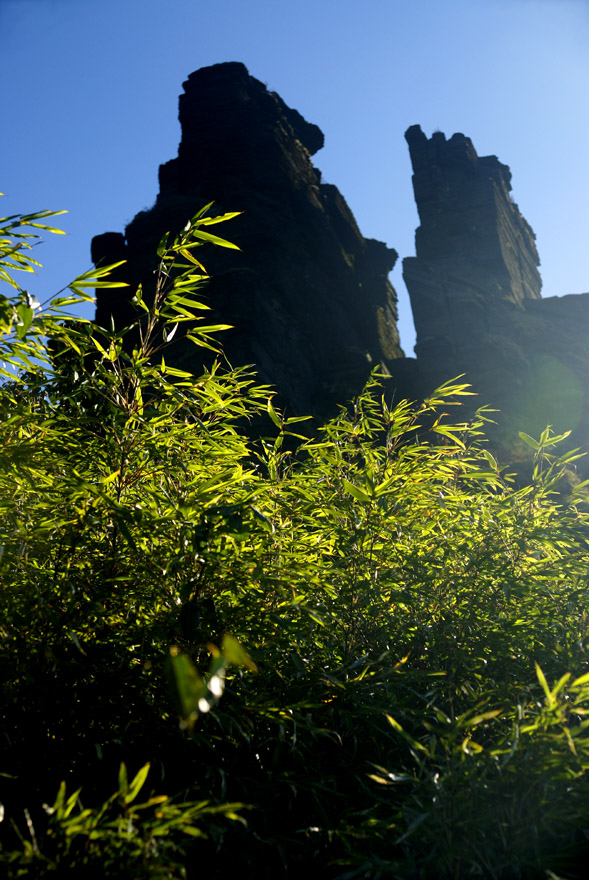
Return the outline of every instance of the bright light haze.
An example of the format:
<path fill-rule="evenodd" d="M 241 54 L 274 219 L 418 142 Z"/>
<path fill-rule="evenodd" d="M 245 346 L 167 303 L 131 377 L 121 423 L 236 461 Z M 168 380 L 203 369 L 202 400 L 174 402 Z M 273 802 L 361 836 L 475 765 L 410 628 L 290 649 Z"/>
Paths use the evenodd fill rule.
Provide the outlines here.
<path fill-rule="evenodd" d="M 0 55 L 5 76 L 0 147 L 0 215 L 66 207 L 70 213 L 59 219 L 68 236 L 50 237 L 36 254 L 46 268 L 37 280 L 21 279 L 42 300 L 90 267 L 91 236 L 107 231 L 121 231 L 138 211 L 152 206 L 156 196 L 158 166 L 176 155 L 179 141 L 178 98 L 189 72 L 222 61 L 242 61 L 255 76 L 325 132 L 326 146 L 313 158 L 325 181 L 336 184 L 349 204 L 364 235 L 384 241 L 403 257 L 414 255 L 414 232 L 418 222 L 411 185 L 411 167 L 403 132 L 417 122 L 429 137 L 438 128 L 448 136 L 459 130 L 471 138 L 479 155 L 494 154 L 511 168 L 514 200 L 537 234 L 545 296 L 588 291 L 589 176 L 587 172 L 589 55 L 589 2 L 583 0 L 407 0 L 217 0 L 0 0 Z M 390 277 L 399 295 L 401 340 L 407 356 L 413 354 L 414 332 L 399 260 Z"/>

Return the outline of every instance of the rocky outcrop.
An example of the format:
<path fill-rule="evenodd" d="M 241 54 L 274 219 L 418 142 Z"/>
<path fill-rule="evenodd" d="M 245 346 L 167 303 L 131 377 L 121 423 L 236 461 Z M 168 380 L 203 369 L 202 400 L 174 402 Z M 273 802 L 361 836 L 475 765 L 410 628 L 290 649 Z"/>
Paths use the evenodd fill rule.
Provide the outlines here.
<path fill-rule="evenodd" d="M 92 252 L 95 262 L 127 260 L 116 276 L 151 293 L 157 246 L 164 232 L 180 230 L 202 206 L 214 200 L 216 212 L 243 211 L 221 233 L 240 246 L 240 251 L 211 248 L 203 259 L 214 280 L 205 293 L 213 312 L 210 322 L 234 325 L 221 339 L 226 356 L 233 365 L 254 364 L 260 381 L 274 385 L 289 414 L 312 414 L 322 419 L 361 389 L 371 368 L 380 364 L 393 376 L 395 397 L 421 398 L 449 379 L 463 373 L 478 393 L 478 401 L 501 410 L 496 429 L 491 429 L 496 449 L 512 462 L 520 454 L 517 437 L 520 430 L 536 436 L 549 423 L 558 431 L 573 429 L 572 443 L 589 447 L 589 294 L 543 299 L 534 233 L 511 198 L 511 171 L 494 156 L 479 157 L 470 139 L 459 133 L 448 139 L 439 131 L 428 139 L 417 125 L 407 131 L 420 224 L 416 234 L 416 256 L 402 262 L 417 330 L 416 359 L 404 358 L 398 339 L 396 297 L 387 277 L 398 255 L 382 243 L 364 238 L 337 187 L 323 183 L 310 157 L 323 146 L 323 133 L 258 81 L 238 62 L 201 69 L 188 77 L 180 101 L 181 140 L 178 156 L 160 167 L 160 191 L 154 207 L 137 215 L 123 233 L 106 233 L 93 239 Z M 99 291 L 96 322 L 104 326 L 125 326 L 136 317 L 130 296 L 117 290 Z M 198 371 L 202 365 L 201 351 L 176 340 L 166 358 Z"/>
<path fill-rule="evenodd" d="M 548 423 L 558 430 L 574 429 L 573 442 L 585 446 L 589 440 L 589 356 L 586 345 L 589 328 L 589 294 L 541 299 L 539 261 L 533 231 L 511 199 L 510 170 L 493 156 L 479 158 L 469 138 L 457 133 L 448 140 L 438 131 L 429 140 L 416 125 L 406 132 L 414 173 L 412 180 L 421 224 L 416 233 L 416 257 L 403 260 L 404 277 L 410 294 L 417 335 L 416 350 L 422 393 L 426 394 L 443 381 L 463 372 L 478 393 L 480 402 L 499 408 L 498 427 L 491 432 L 495 442 L 511 458 L 518 455 L 518 430 L 537 436 Z"/>
<path fill-rule="evenodd" d="M 141 281 L 149 294 L 157 244 L 166 230 L 179 231 L 202 206 L 214 200 L 216 212 L 243 211 L 242 215 L 218 231 L 242 248 L 239 252 L 212 248 L 202 259 L 214 280 L 207 293 L 215 322 L 232 324 L 234 329 L 223 334 L 222 343 L 226 355 L 233 365 L 255 364 L 260 381 L 275 384 L 290 413 L 312 413 L 321 417 L 360 390 L 372 366 L 402 357 L 397 328 L 396 295 L 387 277 L 398 255 L 380 242 L 364 239 L 346 202 L 335 186 L 321 182 L 321 173 L 312 165 L 311 156 L 323 146 L 323 133 L 261 84 L 239 63 L 225 63 L 196 71 L 187 78 L 180 101 L 181 141 L 178 156 L 160 167 L 160 191 L 153 209 L 138 214 L 123 233 L 107 233 L 92 240 L 92 255 L 95 262 L 128 259 L 119 275 L 134 284 Z M 134 313 L 128 298 L 117 291 L 105 291 L 98 296 L 96 321 L 103 326 L 127 324 Z M 197 349 L 178 346 L 174 356 L 199 370 Z"/>

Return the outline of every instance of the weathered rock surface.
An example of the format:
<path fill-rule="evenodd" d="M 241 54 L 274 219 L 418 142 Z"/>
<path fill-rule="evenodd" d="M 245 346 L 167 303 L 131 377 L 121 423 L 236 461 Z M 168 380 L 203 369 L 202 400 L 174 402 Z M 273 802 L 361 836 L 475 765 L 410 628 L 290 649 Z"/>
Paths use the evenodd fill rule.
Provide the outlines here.
<path fill-rule="evenodd" d="M 372 367 L 403 356 L 398 337 L 396 295 L 387 277 L 398 255 L 380 242 L 363 238 L 346 202 L 335 186 L 323 183 L 310 158 L 323 144 L 322 132 L 257 81 L 241 63 L 226 63 L 199 70 L 189 76 L 180 99 L 181 142 L 178 157 L 159 167 L 160 191 L 153 209 L 138 214 L 122 234 L 107 233 L 92 240 L 93 261 L 129 260 L 118 276 L 149 289 L 157 244 L 166 230 L 178 231 L 204 204 L 214 200 L 216 212 L 243 211 L 242 215 L 216 230 L 242 248 L 240 252 L 211 248 L 202 258 L 214 280 L 208 292 L 208 304 L 215 310 L 211 321 L 235 325 L 221 337 L 225 354 L 233 365 L 255 364 L 260 381 L 276 385 L 290 413 L 324 415 L 359 391 Z M 119 291 L 105 292 L 98 296 L 96 319 L 102 326 L 125 325 L 132 316 L 132 305 Z M 198 349 L 178 347 L 175 358 L 190 357 L 192 368 L 197 369 Z"/>
<path fill-rule="evenodd" d="M 463 372 L 478 393 L 478 401 L 501 409 L 500 426 L 491 433 L 495 441 L 510 457 L 517 456 L 517 437 L 519 429 L 536 436 L 549 423 L 558 431 L 574 429 L 573 441 L 577 446 L 589 442 L 589 354 L 587 343 L 589 328 L 589 294 L 541 299 L 539 261 L 533 231 L 511 199 L 510 170 L 493 156 L 479 158 L 469 138 L 457 133 L 448 140 L 438 131 L 429 140 L 416 125 L 406 132 L 414 172 L 413 185 L 421 224 L 416 233 L 416 257 L 403 260 L 404 277 L 409 291 L 417 334 L 416 352 L 423 395 L 442 382 Z"/>

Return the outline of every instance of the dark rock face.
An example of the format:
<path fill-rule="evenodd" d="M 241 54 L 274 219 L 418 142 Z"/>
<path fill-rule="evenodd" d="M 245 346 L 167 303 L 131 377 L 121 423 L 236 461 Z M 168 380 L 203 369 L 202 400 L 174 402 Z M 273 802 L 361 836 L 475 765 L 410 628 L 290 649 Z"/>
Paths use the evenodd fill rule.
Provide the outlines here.
<path fill-rule="evenodd" d="M 417 125 L 406 132 L 414 171 L 413 183 L 421 224 L 416 233 L 416 257 L 403 260 L 404 276 L 410 294 L 417 334 L 416 352 L 423 394 L 461 372 L 479 394 L 478 401 L 501 409 L 500 426 L 491 433 L 497 445 L 506 447 L 509 458 L 516 454 L 518 429 L 537 436 L 548 423 L 558 430 L 574 429 L 575 446 L 589 443 L 589 354 L 586 343 L 589 326 L 589 294 L 541 299 L 538 260 L 533 231 L 510 198 L 510 170 L 493 156 L 479 158 L 470 140 L 460 133 L 447 140 L 440 131 L 428 140 Z"/>
<path fill-rule="evenodd" d="M 439 372 L 442 358 L 447 361 L 451 373 L 455 366 L 473 366 L 473 333 L 477 338 L 477 350 L 483 329 L 497 308 L 505 305 L 521 311 L 526 300 L 540 299 L 541 280 L 536 267 L 539 263 L 533 232 L 509 197 L 511 172 L 493 156 L 479 158 L 470 140 L 461 134 L 456 134 L 448 141 L 440 131 L 428 140 L 417 125 L 406 132 L 414 172 L 413 184 L 421 224 L 416 233 L 416 257 L 403 260 L 404 276 L 410 294 L 417 335 L 416 353 L 422 370 Z M 488 332 L 499 329 L 491 326 Z"/>
<path fill-rule="evenodd" d="M 346 202 L 335 186 L 323 184 L 309 157 L 323 146 L 323 133 L 257 81 L 241 63 L 225 63 L 191 73 L 180 98 L 181 143 L 177 157 L 159 168 L 160 191 L 154 208 L 137 215 L 122 234 L 107 233 L 92 240 L 92 256 L 95 261 L 129 260 L 118 274 L 135 285 L 140 280 L 148 292 L 158 242 L 166 231 L 177 231 L 205 204 L 214 200 L 216 212 L 243 211 L 242 215 L 216 231 L 242 248 L 240 252 L 210 248 L 201 257 L 214 280 L 207 292 L 208 304 L 215 310 L 211 321 L 235 325 L 221 337 L 225 354 L 233 365 L 254 364 L 261 381 L 276 385 L 289 412 L 324 415 L 359 391 L 372 367 L 403 356 L 398 337 L 396 295 L 387 277 L 398 255 L 380 242 L 364 239 Z M 133 308 L 121 292 L 104 292 L 98 298 L 96 318 L 98 324 L 121 326 L 129 322 Z M 190 367 L 199 369 L 197 349 L 179 346 L 175 359 L 189 358 Z"/>

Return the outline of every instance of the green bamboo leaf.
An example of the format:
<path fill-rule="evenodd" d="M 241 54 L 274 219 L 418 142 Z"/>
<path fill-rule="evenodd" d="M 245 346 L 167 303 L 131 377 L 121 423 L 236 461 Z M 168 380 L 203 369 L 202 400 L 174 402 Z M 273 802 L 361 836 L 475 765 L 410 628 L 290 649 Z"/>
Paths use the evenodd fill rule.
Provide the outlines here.
<path fill-rule="evenodd" d="M 252 505 L 251 510 L 256 518 L 261 524 L 264 530 L 272 534 L 275 532 L 275 527 L 270 518 L 261 511 L 256 507 Z"/>
<path fill-rule="evenodd" d="M 546 697 L 547 702 L 549 706 L 553 706 L 555 701 L 546 679 L 542 670 L 537 662 L 535 662 L 535 667 L 538 680 L 541 685 Z"/>
<path fill-rule="evenodd" d="M 571 687 L 575 688 L 589 683 L 589 671 L 583 675 L 577 678 L 572 682 Z"/>
<path fill-rule="evenodd" d="M 46 808 L 46 812 L 51 813 L 56 812 L 59 818 L 62 814 L 64 806 L 66 790 L 66 785 L 65 781 L 61 781 L 56 798 L 54 803 L 51 808 Z"/>
<path fill-rule="evenodd" d="M 208 711 L 210 707 L 208 701 L 208 689 L 206 683 L 199 674 L 188 656 L 173 645 L 170 649 L 170 660 L 176 695 L 178 700 L 181 718 L 190 727 L 198 717 L 199 713 Z"/>
<path fill-rule="evenodd" d="M 102 485 L 106 486 L 113 482 L 121 473 L 120 469 L 117 470 L 102 478 Z"/>
<path fill-rule="evenodd" d="M 195 225 L 201 226 L 202 225 L 213 225 L 218 223 L 227 221 L 243 213 L 244 212 L 230 212 L 219 216 L 213 217 L 205 217 L 199 220 Z"/>
<path fill-rule="evenodd" d="M 34 228 L 38 228 L 56 234 L 64 235 L 66 234 L 64 230 L 35 222 L 31 222 L 26 225 Z"/>
<path fill-rule="evenodd" d="M 183 824 L 181 828 L 183 833 L 196 838 L 207 838 L 205 832 L 193 825 Z"/>
<path fill-rule="evenodd" d="M 130 804 L 135 800 L 146 781 L 150 768 L 150 763 L 148 762 L 141 768 L 132 781 L 129 786 L 128 791 L 124 798 L 124 804 Z"/>
<path fill-rule="evenodd" d="M 70 815 L 77 803 L 81 792 L 83 788 L 80 787 L 69 797 L 65 803 L 62 814 L 65 819 Z"/>
<path fill-rule="evenodd" d="M 385 717 L 392 728 L 398 733 L 416 750 L 428 753 L 428 749 L 408 734 L 398 722 L 392 716 L 385 712 Z"/>
<path fill-rule="evenodd" d="M 343 481 L 343 485 L 346 491 L 355 498 L 360 501 L 365 502 L 369 502 L 372 500 L 371 496 L 362 489 L 354 485 L 345 479 Z"/>
<path fill-rule="evenodd" d="M 55 310 L 58 309 L 65 308 L 72 305 L 77 305 L 88 301 L 87 296 L 81 295 L 58 297 L 51 301 L 51 308 Z M 81 323 L 90 324 L 91 322 L 83 318 L 78 317 L 77 320 Z"/>
<path fill-rule="evenodd" d="M 396 483 L 398 479 L 398 475 L 395 473 L 385 479 L 379 484 L 374 488 L 374 494 L 378 496 L 383 494 Z"/>
<path fill-rule="evenodd" d="M 310 608 L 306 607 L 305 610 L 309 617 L 315 622 L 324 628 L 326 626 L 326 622 L 317 612 Z"/>
<path fill-rule="evenodd" d="M 282 429 L 282 423 L 273 406 L 270 397 L 267 402 L 267 411 L 272 421 L 277 428 Z"/>
<path fill-rule="evenodd" d="M 235 637 L 229 634 L 224 634 L 222 642 L 221 651 L 228 663 L 238 666 L 243 666 L 256 674 L 258 670 L 258 667 Z"/>
<path fill-rule="evenodd" d="M 189 230 L 192 224 L 194 224 L 208 212 L 214 205 L 214 201 L 211 201 L 201 208 L 192 218 L 187 225 L 187 230 Z"/>
<path fill-rule="evenodd" d="M 497 709 L 478 714 L 471 718 L 466 722 L 466 726 L 475 726 L 487 720 L 493 719 L 497 717 L 502 713 L 503 709 Z"/>
<path fill-rule="evenodd" d="M 518 431 L 518 435 L 522 441 L 535 450 L 539 450 L 541 448 L 539 443 L 526 433 L 522 431 Z"/>
<path fill-rule="evenodd" d="M 128 790 L 128 779 L 126 766 L 124 762 L 121 762 L 118 777 L 119 792 L 126 796 Z"/>
<path fill-rule="evenodd" d="M 202 270 L 203 274 L 201 277 L 205 278 L 209 276 L 207 276 L 206 271 L 204 267 L 191 253 L 188 247 L 183 247 L 179 249 L 179 253 L 200 269 Z"/>
<path fill-rule="evenodd" d="M 127 287 L 130 285 L 125 282 L 88 280 L 82 281 L 78 279 L 75 281 L 70 283 L 69 288 L 74 291 L 75 291 L 87 288 L 91 289 L 120 288 Z"/>
<path fill-rule="evenodd" d="M 191 234 L 198 238 L 216 245 L 222 247 L 231 249 L 240 250 L 238 246 L 226 240 L 212 234 L 204 232 L 199 229 L 191 229 Z"/>
<path fill-rule="evenodd" d="M 480 450 L 487 461 L 495 471 L 498 469 L 497 461 L 491 453 L 486 449 L 484 448 Z"/>
<path fill-rule="evenodd" d="M 458 430 L 461 430 L 461 427 L 441 425 L 441 423 L 433 426 L 432 430 L 436 433 L 449 439 L 463 449 L 465 448 L 464 442 L 454 433 Z"/>
<path fill-rule="evenodd" d="M 211 310 L 209 306 L 201 302 L 194 297 L 184 296 L 185 292 L 183 290 L 182 294 L 177 294 L 175 291 L 167 296 L 167 305 L 174 307 L 177 305 L 182 305 L 193 309 L 210 311 Z M 198 279 L 203 276 L 190 276 Z"/>
<path fill-rule="evenodd" d="M 560 678 L 553 688 L 551 692 L 552 698 L 555 699 L 559 692 L 563 689 L 565 685 L 569 680 L 571 676 L 571 672 L 567 672 Z"/>

